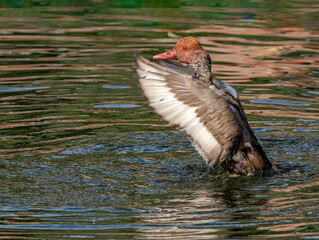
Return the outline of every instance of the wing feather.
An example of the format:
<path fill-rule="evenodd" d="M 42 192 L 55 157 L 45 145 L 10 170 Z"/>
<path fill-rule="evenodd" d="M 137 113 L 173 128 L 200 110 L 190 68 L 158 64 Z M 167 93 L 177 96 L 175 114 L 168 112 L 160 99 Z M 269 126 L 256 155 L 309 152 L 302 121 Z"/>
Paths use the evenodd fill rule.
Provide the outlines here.
<path fill-rule="evenodd" d="M 270 170 L 272 166 L 248 123 L 247 119 L 239 100 L 236 91 L 231 87 L 219 80 L 212 78 L 212 84 L 208 84 L 193 78 L 192 69 L 172 62 L 163 61 L 151 62 L 137 54 L 136 59 L 137 66 L 136 69 L 140 86 L 151 107 L 165 120 L 171 125 L 178 128 L 186 133 L 198 151 L 209 164 L 213 167 L 219 163 L 231 172 L 247 174 L 252 173 L 263 174 L 263 168 Z"/>
<path fill-rule="evenodd" d="M 193 143 L 207 162 L 213 165 L 217 163 L 219 157 L 223 149 L 220 142 L 217 139 L 211 129 L 209 129 L 203 122 L 200 115 L 198 113 L 198 106 L 207 100 L 207 96 L 200 96 L 200 92 L 196 93 L 193 88 L 191 76 L 181 75 L 177 72 L 165 67 L 157 65 L 153 62 L 149 61 L 139 55 L 137 58 L 137 67 L 136 71 L 138 76 L 138 80 L 141 87 L 152 108 L 165 120 L 171 125 L 183 130 L 189 136 Z M 208 85 L 203 88 L 213 95 L 212 101 L 216 96 Z M 187 98 L 187 102 L 183 100 Z M 189 104 L 190 101 L 194 104 Z"/>

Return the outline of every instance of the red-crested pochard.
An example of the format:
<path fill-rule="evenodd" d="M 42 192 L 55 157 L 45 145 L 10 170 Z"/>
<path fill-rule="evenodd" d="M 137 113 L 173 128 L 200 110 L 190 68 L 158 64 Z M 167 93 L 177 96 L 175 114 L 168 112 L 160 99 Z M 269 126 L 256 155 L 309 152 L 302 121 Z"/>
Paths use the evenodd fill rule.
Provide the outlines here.
<path fill-rule="evenodd" d="M 158 114 L 172 126 L 185 132 L 205 161 L 213 167 L 220 165 L 231 174 L 248 175 L 271 175 L 281 172 L 269 160 L 249 124 L 235 89 L 221 81 L 211 76 L 211 59 L 209 55 L 202 47 L 197 39 L 193 37 L 185 37 L 178 41 L 173 50 L 154 56 L 155 61 L 148 60 L 136 54 L 137 65 L 136 70 L 140 86 L 150 105 Z M 178 61 L 167 60 L 172 58 Z"/>

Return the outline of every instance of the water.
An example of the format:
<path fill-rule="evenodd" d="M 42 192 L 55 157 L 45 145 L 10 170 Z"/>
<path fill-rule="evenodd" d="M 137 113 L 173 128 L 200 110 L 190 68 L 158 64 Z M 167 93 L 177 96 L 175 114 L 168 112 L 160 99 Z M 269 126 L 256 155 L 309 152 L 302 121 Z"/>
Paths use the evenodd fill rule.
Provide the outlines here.
<path fill-rule="evenodd" d="M 319 179 L 318 174 L 319 134 L 319 89 L 318 54 L 319 50 L 318 1 L 181 1 L 105 1 L 101 0 L 61 1 L 21 1 L 0 1 L 0 230 L 0 238 L 23 239 L 93 239 L 255 239 L 259 238 L 294 239 L 319 239 Z M 237 89 L 250 122 L 269 157 L 276 165 L 292 169 L 287 175 L 272 177 L 231 177 L 208 168 L 183 134 L 170 128 L 151 111 L 142 95 L 135 79 L 133 54 L 139 50 L 146 58 L 171 48 L 180 36 L 196 36 L 212 56 L 214 74 Z"/>

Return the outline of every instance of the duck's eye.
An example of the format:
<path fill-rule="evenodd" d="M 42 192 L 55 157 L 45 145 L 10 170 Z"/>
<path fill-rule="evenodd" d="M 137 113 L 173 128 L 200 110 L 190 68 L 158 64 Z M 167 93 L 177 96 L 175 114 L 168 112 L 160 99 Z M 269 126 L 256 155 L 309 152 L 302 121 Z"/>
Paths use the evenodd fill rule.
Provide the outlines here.
<path fill-rule="evenodd" d="M 187 47 L 183 47 L 183 50 L 187 50 Z"/>

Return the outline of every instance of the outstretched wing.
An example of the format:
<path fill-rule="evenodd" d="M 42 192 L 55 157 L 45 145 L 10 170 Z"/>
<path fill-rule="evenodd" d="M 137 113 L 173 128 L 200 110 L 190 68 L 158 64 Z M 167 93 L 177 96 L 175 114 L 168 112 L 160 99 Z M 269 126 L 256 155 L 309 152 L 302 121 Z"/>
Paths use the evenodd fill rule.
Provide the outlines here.
<path fill-rule="evenodd" d="M 137 66 L 136 70 L 140 86 L 149 102 L 150 106 L 165 120 L 171 125 L 180 129 L 187 134 L 209 165 L 215 166 L 220 161 L 226 160 L 234 154 L 238 146 L 242 133 L 242 127 L 238 118 L 239 116 L 235 108 L 219 90 L 215 85 L 210 85 L 192 78 L 193 77 L 186 70 L 184 74 L 162 64 L 156 62 L 152 62 L 138 55 L 136 57 Z"/>

